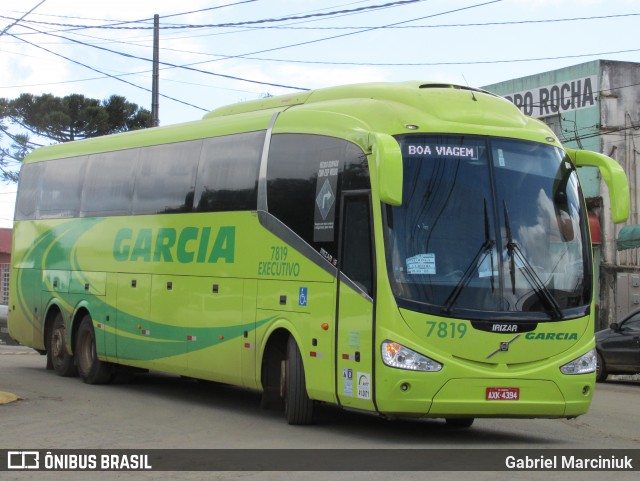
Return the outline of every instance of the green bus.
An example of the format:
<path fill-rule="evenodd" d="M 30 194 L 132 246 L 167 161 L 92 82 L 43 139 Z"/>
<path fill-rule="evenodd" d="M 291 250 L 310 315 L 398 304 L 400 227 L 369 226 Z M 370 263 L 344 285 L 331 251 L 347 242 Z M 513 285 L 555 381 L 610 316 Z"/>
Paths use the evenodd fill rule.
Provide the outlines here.
<path fill-rule="evenodd" d="M 485 91 L 447 84 L 409 82 L 363 84 L 322 89 L 221 107 L 197 121 L 39 148 L 23 161 L 15 213 L 8 327 L 12 338 L 47 355 L 47 366 L 61 376 L 79 375 L 86 384 L 108 383 L 119 370 L 150 370 L 242 386 L 262 392 L 263 405 L 283 409 L 290 425 L 312 423 L 314 405 L 321 402 L 392 418 L 397 416 L 440 418 L 455 426 L 470 426 L 476 417 L 572 418 L 588 411 L 595 381 L 593 266 L 586 210 L 575 168 L 587 165 L 598 167 L 608 185 L 613 222 L 624 222 L 629 212 L 627 177 L 617 163 L 601 154 L 564 149 L 545 124 L 523 115 L 508 101 Z"/>

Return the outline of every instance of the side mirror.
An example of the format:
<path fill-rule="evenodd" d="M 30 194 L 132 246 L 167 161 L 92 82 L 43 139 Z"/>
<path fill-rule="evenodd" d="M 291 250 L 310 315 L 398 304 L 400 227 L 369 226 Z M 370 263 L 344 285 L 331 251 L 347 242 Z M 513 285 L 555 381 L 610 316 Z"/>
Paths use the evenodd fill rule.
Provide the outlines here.
<path fill-rule="evenodd" d="M 569 149 L 565 149 L 568 155 L 577 167 L 588 166 L 593 166 L 598 168 L 608 188 L 610 200 L 612 219 L 614 223 L 620 223 L 626 221 L 629 215 L 630 202 L 628 181 L 625 173 L 618 163 L 609 157 L 595 152 Z"/>
<path fill-rule="evenodd" d="M 611 323 L 609 327 L 614 331 L 616 332 L 620 331 L 620 327 L 618 323 L 616 322 L 612 323 Z"/>
<path fill-rule="evenodd" d="M 391 135 L 376 133 L 374 135 L 372 151 L 374 155 L 377 172 L 379 192 L 380 200 L 387 204 L 396 206 L 401 205 L 402 201 L 403 179 L 403 167 L 401 150 L 399 144 Z"/>

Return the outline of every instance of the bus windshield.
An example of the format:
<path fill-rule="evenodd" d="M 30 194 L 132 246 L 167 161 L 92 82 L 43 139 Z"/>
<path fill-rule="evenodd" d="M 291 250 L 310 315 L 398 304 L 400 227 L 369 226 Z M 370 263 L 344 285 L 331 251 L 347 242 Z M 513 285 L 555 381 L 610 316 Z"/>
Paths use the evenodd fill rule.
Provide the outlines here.
<path fill-rule="evenodd" d="M 576 171 L 561 149 L 544 144 L 510 139 L 447 135 L 406 135 L 398 137 L 403 156 L 403 201 L 399 207 L 388 206 L 386 248 L 391 283 L 400 307 L 442 315 L 466 316 L 472 318 L 556 320 L 585 314 L 591 299 L 591 270 L 583 202 Z"/>

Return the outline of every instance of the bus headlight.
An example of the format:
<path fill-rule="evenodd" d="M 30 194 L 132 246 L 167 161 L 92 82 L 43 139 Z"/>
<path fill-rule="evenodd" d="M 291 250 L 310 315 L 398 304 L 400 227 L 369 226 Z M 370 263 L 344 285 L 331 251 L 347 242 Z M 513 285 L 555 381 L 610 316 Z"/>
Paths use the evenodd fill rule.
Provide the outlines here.
<path fill-rule="evenodd" d="M 416 352 L 398 343 L 387 340 L 382 343 L 381 347 L 383 363 L 388 366 L 396 368 L 409 370 L 434 372 L 442 369 L 442 364 L 430 358 Z"/>
<path fill-rule="evenodd" d="M 596 371 L 596 365 L 597 361 L 596 350 L 593 349 L 576 359 L 560 367 L 560 369 L 563 374 L 571 375 L 580 374 L 588 374 Z"/>

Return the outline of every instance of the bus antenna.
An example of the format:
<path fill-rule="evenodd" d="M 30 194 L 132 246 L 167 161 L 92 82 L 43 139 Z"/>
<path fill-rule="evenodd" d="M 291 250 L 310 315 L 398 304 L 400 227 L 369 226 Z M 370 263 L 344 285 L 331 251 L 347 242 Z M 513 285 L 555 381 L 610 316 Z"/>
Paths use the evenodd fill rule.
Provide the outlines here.
<path fill-rule="evenodd" d="M 461 74 L 467 87 L 471 93 L 473 101 L 477 101 L 476 97 L 475 96 L 471 86 L 469 84 L 464 74 Z"/>

